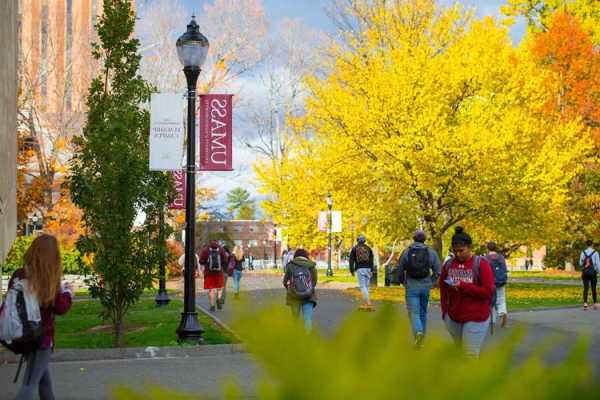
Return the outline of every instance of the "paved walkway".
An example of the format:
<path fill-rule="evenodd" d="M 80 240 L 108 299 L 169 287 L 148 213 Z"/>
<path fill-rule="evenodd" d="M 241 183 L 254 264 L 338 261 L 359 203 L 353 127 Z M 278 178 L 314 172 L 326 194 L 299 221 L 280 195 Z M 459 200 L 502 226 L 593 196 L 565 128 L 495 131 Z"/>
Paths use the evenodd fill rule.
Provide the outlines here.
<path fill-rule="evenodd" d="M 158 384 L 172 388 L 178 388 L 186 392 L 215 396 L 221 395 L 221 385 L 231 379 L 238 380 L 246 393 L 252 393 L 260 370 L 249 354 L 230 354 L 118 361 L 56 362 L 51 364 L 57 399 L 105 399 L 114 385 L 121 383 L 143 388 L 149 384 Z M 522 326 L 528 329 L 528 334 L 516 353 L 517 362 L 531 352 L 533 348 L 545 339 L 553 337 L 552 351 L 545 358 L 551 362 L 563 359 L 578 333 L 591 333 L 592 337 L 590 353 L 590 359 L 600 371 L 600 311 L 584 311 L 577 309 L 556 310 L 512 313 L 510 327 Z M 230 294 L 224 309 L 214 314 L 228 325 L 248 305 L 253 308 L 264 306 L 272 302 L 284 304 L 284 294 L 280 277 L 251 274 L 245 274 L 242 280 L 242 300 L 236 302 Z M 315 313 L 315 327 L 329 337 L 343 319 L 357 308 L 357 300 L 342 291 L 322 288 L 319 292 L 319 303 Z M 18 387 L 11 382 L 17 365 L 0 365 L 0 399 L 12 399 Z M 433 305 L 430 315 L 430 328 L 448 338 L 439 315 L 439 309 Z M 509 328 L 498 331 L 489 342 L 493 343 L 513 331 Z M 200 291 L 197 300 L 200 307 L 208 307 L 207 295 Z M 403 306 L 398 305 L 398 312 L 406 313 Z"/>

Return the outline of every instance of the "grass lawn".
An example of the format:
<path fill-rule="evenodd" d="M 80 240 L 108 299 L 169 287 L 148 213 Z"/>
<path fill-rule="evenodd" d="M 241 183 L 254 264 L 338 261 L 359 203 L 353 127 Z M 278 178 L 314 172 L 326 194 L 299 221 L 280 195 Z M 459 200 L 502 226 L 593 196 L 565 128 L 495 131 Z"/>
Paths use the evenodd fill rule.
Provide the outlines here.
<path fill-rule="evenodd" d="M 158 288 L 155 288 L 151 289 L 144 289 L 143 296 L 155 296 L 158 292 Z M 82 288 L 80 289 L 75 291 L 75 296 L 89 296 L 90 294 L 87 288 Z M 169 294 L 173 294 L 178 292 L 177 290 L 173 289 L 167 289 L 167 293 Z"/>
<path fill-rule="evenodd" d="M 581 272 L 575 271 L 571 272 L 562 270 L 552 269 L 547 269 L 543 271 L 510 271 L 509 273 L 511 278 L 518 278 L 527 279 L 532 278 L 558 281 L 565 280 L 579 280 L 581 277 Z"/>
<path fill-rule="evenodd" d="M 157 307 L 152 299 L 143 299 L 126 314 L 124 341 L 124 347 L 163 346 L 173 346 L 178 345 L 175 331 L 179 324 L 184 302 L 172 299 L 168 306 Z M 70 311 L 65 316 L 57 316 L 55 321 L 56 327 L 55 341 L 58 348 L 111 348 L 113 343 L 112 329 L 109 323 L 103 325 L 99 316 L 101 308 L 98 301 L 91 300 L 75 301 Z M 232 343 L 234 339 L 203 314 L 199 312 L 198 317 L 201 325 L 205 331 L 203 336 L 206 344 L 215 344 Z"/>
<path fill-rule="evenodd" d="M 514 310 L 547 307 L 553 307 L 579 305 L 582 301 L 582 290 L 579 286 L 561 285 L 549 285 L 534 283 L 511 283 L 506 287 L 507 303 L 509 310 Z M 404 303 L 404 287 L 394 286 L 392 287 L 379 287 L 371 290 L 371 298 L 376 301 L 391 301 Z M 431 300 L 439 303 L 439 290 L 435 289 L 431 291 Z M 362 297 L 358 288 L 347 289 L 355 296 L 359 298 Z"/>

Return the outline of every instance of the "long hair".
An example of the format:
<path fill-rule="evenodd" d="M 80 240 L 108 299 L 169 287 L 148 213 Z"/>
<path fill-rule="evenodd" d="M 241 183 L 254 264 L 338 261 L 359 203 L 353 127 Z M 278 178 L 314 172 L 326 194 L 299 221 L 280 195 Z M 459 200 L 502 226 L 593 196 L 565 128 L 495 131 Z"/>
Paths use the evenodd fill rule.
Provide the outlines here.
<path fill-rule="evenodd" d="M 243 256 L 243 251 L 240 246 L 238 246 L 236 245 L 233 250 L 233 254 L 234 254 L 236 260 L 238 261 L 242 260 Z"/>
<path fill-rule="evenodd" d="M 24 255 L 24 264 L 25 274 L 31 289 L 36 295 L 40 306 L 45 307 L 53 304 L 56 294 L 59 289 L 62 273 L 61 258 L 58 243 L 55 237 L 47 234 L 42 234 L 34 240 Z"/>

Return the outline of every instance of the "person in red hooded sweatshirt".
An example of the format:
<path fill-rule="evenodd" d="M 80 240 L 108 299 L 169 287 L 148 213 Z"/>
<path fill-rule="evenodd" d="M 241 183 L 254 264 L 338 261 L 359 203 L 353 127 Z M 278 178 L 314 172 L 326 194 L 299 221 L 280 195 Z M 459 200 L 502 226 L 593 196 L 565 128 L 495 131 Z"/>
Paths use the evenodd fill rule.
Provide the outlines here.
<path fill-rule="evenodd" d="M 23 267 L 15 271 L 9 283 L 11 289 L 17 280 L 26 283 L 38 301 L 42 325 L 44 329 L 44 336 L 37 350 L 31 353 L 26 354 L 27 367 L 24 376 L 23 383 L 16 396 L 17 400 L 33 399 L 36 391 L 37 391 L 41 399 L 54 399 L 52 384 L 49 369 L 49 363 L 54 344 L 54 315 L 63 315 L 70 309 L 72 302 L 72 290 L 68 284 L 61 286 L 62 269 L 59 246 L 55 237 L 47 234 L 42 234 L 34 240 L 25 254 Z"/>
<path fill-rule="evenodd" d="M 200 254 L 199 261 L 204 270 L 204 289 L 209 291 L 210 312 L 215 312 L 215 302 L 218 309 L 222 309 L 222 294 L 224 286 L 224 271 L 226 271 L 228 258 L 226 253 L 222 246 L 215 240 L 212 240 L 207 247 L 204 248 Z"/>
<path fill-rule="evenodd" d="M 468 356 L 477 359 L 490 326 L 491 307 L 494 291 L 494 275 L 491 267 L 485 258 L 473 255 L 472 248 L 472 240 L 462 227 L 456 227 L 452 240 L 452 248 L 454 256 L 445 263 L 440 276 L 440 299 L 442 311 L 442 317 L 451 336 L 456 343 L 463 346 Z"/>

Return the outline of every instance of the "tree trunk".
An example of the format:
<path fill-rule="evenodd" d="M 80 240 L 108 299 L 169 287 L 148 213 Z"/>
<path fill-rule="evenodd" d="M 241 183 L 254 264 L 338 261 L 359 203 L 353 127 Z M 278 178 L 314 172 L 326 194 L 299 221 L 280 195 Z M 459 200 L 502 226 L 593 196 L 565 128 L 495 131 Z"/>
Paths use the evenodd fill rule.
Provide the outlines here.
<path fill-rule="evenodd" d="M 441 235 L 437 235 L 433 237 L 432 238 L 432 246 L 438 255 L 439 258 L 442 263 L 444 259 L 443 252 L 443 241 Z"/>
<path fill-rule="evenodd" d="M 119 348 L 123 346 L 123 316 L 120 310 L 116 310 L 116 319 L 114 322 L 114 347 L 115 347 Z"/>

